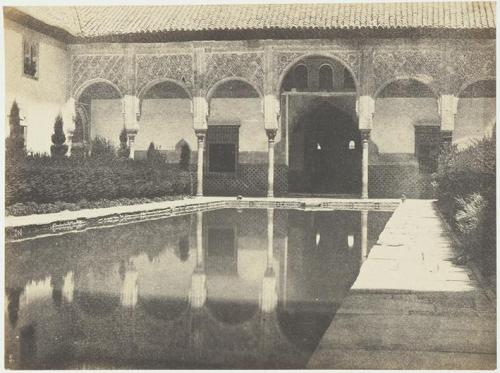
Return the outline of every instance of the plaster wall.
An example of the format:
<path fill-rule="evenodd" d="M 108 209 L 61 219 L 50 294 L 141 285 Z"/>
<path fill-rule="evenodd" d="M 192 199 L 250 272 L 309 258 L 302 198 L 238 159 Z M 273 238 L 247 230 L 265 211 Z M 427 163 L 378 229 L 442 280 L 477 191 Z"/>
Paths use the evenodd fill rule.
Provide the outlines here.
<path fill-rule="evenodd" d="M 212 98 L 210 105 L 210 109 L 209 124 L 227 124 L 231 125 L 238 121 L 240 125 L 239 134 L 239 148 L 240 152 L 247 152 L 252 151 L 263 152 L 267 152 L 267 139 L 264 127 L 264 119 L 262 109 L 262 100 L 259 98 Z M 276 141 L 280 141 L 277 137 Z"/>
<path fill-rule="evenodd" d="M 68 67 L 68 54 L 65 45 L 43 34 L 36 32 L 8 19 L 4 19 L 5 83 L 5 136 L 9 135 L 8 117 L 13 101 L 16 100 L 20 108 L 21 124 L 27 126 L 27 151 L 50 153 L 51 137 L 55 120 L 66 100 L 66 79 Z M 23 37 L 39 42 L 39 71 L 37 80 L 23 75 Z"/>
<path fill-rule="evenodd" d="M 111 141 L 116 147 L 119 143 L 119 136 L 121 131 L 124 126 L 124 119 L 122 111 L 122 104 L 120 99 L 100 99 L 98 100 L 92 100 L 91 105 L 91 137 L 94 138 L 97 136 L 103 137 Z"/>
<path fill-rule="evenodd" d="M 440 125 L 440 120 L 438 112 L 437 100 L 433 98 L 377 98 L 375 105 L 375 110 L 373 118 L 373 127 L 371 133 L 371 140 L 377 147 L 379 153 L 401 153 L 414 154 L 415 134 L 414 124 L 425 125 Z"/>
<path fill-rule="evenodd" d="M 452 141 L 460 147 L 464 147 L 470 144 L 475 139 L 479 139 L 487 134 L 491 134 L 496 121 L 496 98 L 460 98 L 458 104 L 457 113 L 455 119 L 455 127 L 453 132 Z"/>

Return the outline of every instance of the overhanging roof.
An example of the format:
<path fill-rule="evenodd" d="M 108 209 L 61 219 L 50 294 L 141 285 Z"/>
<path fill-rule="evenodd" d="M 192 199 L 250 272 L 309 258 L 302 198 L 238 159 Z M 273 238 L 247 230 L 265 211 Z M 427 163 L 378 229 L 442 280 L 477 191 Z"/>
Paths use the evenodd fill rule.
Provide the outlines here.
<path fill-rule="evenodd" d="M 127 35 L 139 35 L 174 32 L 200 33 L 219 31 L 237 31 L 296 30 L 309 31 L 348 30 L 402 30 L 425 29 L 468 30 L 491 30 L 496 28 L 496 17 L 495 2 L 473 2 L 359 3 L 285 4 L 242 4 L 141 6 L 67 6 L 43 7 L 37 6 L 6 8 L 4 13 L 23 13 L 49 26 L 62 30 L 77 39 L 88 39 Z"/>

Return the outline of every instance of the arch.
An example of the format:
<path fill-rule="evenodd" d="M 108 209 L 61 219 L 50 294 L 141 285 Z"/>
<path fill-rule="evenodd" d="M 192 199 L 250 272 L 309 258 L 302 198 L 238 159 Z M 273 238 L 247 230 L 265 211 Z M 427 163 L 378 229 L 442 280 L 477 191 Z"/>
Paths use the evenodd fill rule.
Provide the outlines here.
<path fill-rule="evenodd" d="M 140 91 L 139 91 L 137 96 L 141 103 L 144 98 L 144 97 L 150 89 L 159 84 L 166 82 L 172 83 L 178 86 L 186 92 L 190 100 L 191 99 L 192 101 L 192 94 L 191 92 L 184 83 L 174 79 L 164 78 L 160 78 L 149 81 Z"/>
<path fill-rule="evenodd" d="M 281 93 L 283 84 L 285 78 L 294 66 L 303 60 L 307 58 L 314 57 L 327 58 L 335 61 L 339 63 L 348 70 L 353 78 L 355 85 L 355 89 L 358 96 L 360 92 L 360 88 L 358 80 L 356 75 L 350 66 L 342 59 L 338 56 L 326 53 L 305 53 L 300 56 L 296 58 L 291 62 L 287 66 L 283 71 L 279 77 L 276 87 L 276 92 Z"/>
<path fill-rule="evenodd" d="M 459 98 L 462 96 L 463 92 L 471 86 L 482 82 L 495 82 L 496 85 L 496 77 L 489 76 L 485 76 L 483 77 L 482 77 L 471 79 L 462 84 L 458 91 L 456 93 L 456 97 Z"/>
<path fill-rule="evenodd" d="M 99 83 L 104 83 L 109 85 L 114 88 L 121 98 L 123 98 L 123 93 L 117 85 L 110 81 L 106 79 L 100 78 L 94 78 L 96 79 L 92 79 L 88 80 L 78 87 L 74 92 L 75 101 L 79 101 L 80 97 L 85 90 L 94 84 Z"/>
<path fill-rule="evenodd" d="M 322 64 L 319 69 L 318 76 L 319 74 L 319 89 L 329 91 L 333 89 L 333 69 L 331 65 L 329 64 Z"/>
<path fill-rule="evenodd" d="M 233 81 L 240 81 L 245 83 L 252 87 L 259 96 L 261 100 L 263 99 L 263 95 L 260 89 L 254 83 L 247 79 L 242 77 L 236 76 L 232 76 L 234 77 L 227 77 L 218 81 L 211 86 L 208 90 L 206 95 L 206 99 L 209 106 L 210 105 L 210 101 L 212 97 L 219 87 L 228 82 Z"/>
<path fill-rule="evenodd" d="M 440 94 L 430 83 L 432 82 L 432 78 L 425 76 L 426 77 L 408 76 L 404 75 L 402 76 L 398 76 L 390 79 L 381 84 L 375 91 L 373 95 L 373 100 L 376 100 L 384 89 L 394 82 L 408 80 L 417 82 L 422 84 L 426 86 L 433 94 L 435 98 L 438 98 Z"/>

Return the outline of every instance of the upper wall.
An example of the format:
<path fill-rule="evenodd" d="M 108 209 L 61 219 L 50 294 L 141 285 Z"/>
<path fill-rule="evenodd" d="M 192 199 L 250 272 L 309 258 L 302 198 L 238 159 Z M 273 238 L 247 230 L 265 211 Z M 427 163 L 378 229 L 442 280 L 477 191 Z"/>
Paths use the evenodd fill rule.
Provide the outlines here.
<path fill-rule="evenodd" d="M 8 117 L 13 101 L 17 100 L 20 110 L 21 124 L 27 126 L 27 150 L 35 152 L 50 152 L 51 136 L 55 119 L 66 100 L 66 79 L 68 67 L 67 59 L 68 55 L 66 45 L 52 38 L 27 28 L 4 17 L 5 65 L 5 84 L 6 137 L 9 133 Z M 23 75 L 23 36 L 39 43 L 39 71 L 37 80 L 27 77 Z"/>

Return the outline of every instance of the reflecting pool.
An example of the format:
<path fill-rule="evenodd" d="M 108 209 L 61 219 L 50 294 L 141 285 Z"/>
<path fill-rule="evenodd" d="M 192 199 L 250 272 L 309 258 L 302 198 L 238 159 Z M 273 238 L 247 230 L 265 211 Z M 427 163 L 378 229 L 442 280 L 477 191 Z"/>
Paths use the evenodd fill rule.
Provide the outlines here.
<path fill-rule="evenodd" d="M 349 211 L 309 212 L 294 210 L 224 209 L 171 218 L 15 242 L 6 243 L 5 349 L 6 366 L 13 369 L 48 368 L 68 369 L 117 368 L 304 368 L 357 276 L 361 265 L 391 214 L 386 212 Z"/>

